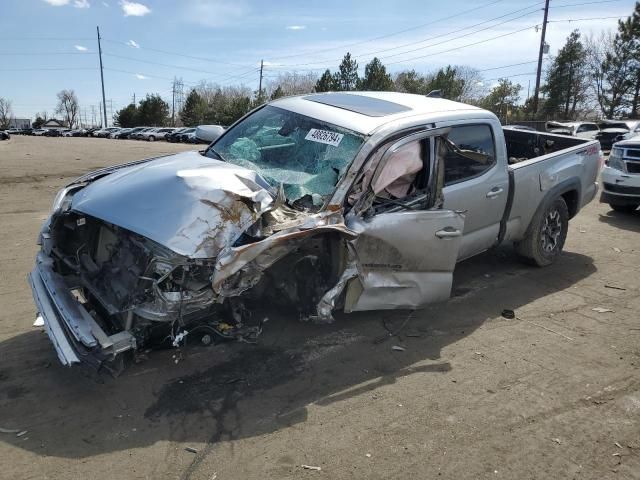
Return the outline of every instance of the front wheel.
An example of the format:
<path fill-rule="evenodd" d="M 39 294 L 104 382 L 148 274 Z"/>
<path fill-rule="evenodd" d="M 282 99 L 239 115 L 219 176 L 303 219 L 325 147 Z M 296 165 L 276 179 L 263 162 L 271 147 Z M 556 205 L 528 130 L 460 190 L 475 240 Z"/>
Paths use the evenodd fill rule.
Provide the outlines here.
<path fill-rule="evenodd" d="M 155 137 L 153 136 L 149 136 L 148 139 L 149 142 L 151 142 L 155 141 Z"/>
<path fill-rule="evenodd" d="M 552 264 L 556 259 L 562 250 L 566 239 L 568 228 L 569 214 L 567 205 L 562 197 L 558 197 L 545 208 L 539 210 L 535 215 L 525 237 L 516 247 L 518 253 L 528 262 L 540 267 Z"/>
<path fill-rule="evenodd" d="M 623 205 L 619 204 L 609 204 L 609 205 L 614 211 L 622 213 L 632 213 L 637 209 L 639 205 L 627 204 Z"/>

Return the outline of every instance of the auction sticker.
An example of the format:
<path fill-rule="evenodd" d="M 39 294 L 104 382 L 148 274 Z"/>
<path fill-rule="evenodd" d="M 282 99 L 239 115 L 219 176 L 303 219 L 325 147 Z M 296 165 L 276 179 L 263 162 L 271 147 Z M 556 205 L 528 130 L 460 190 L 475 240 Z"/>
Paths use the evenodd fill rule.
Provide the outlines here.
<path fill-rule="evenodd" d="M 339 133 L 323 130 L 311 128 L 305 138 L 307 140 L 330 145 L 337 147 L 340 143 L 344 136 L 344 135 Z"/>

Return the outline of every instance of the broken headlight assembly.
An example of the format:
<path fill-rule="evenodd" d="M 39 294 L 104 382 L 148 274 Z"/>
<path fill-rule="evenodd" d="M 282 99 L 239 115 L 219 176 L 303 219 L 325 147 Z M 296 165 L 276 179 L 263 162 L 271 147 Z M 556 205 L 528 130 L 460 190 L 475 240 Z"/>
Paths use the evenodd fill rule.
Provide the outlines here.
<path fill-rule="evenodd" d="M 67 211 L 71 205 L 73 195 L 70 194 L 84 187 L 84 184 L 76 184 L 65 187 L 58 191 L 55 197 L 53 202 L 51 211 L 51 215 L 54 215 L 58 213 Z"/>

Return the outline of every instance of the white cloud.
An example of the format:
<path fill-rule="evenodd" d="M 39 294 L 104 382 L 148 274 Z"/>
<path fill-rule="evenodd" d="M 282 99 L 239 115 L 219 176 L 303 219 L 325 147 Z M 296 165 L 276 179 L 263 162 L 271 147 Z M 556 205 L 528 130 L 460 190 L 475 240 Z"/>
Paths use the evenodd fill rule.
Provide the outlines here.
<path fill-rule="evenodd" d="M 144 75 L 140 74 L 137 74 L 136 72 L 135 77 L 140 80 L 144 80 L 148 79 L 148 77 Z"/>
<path fill-rule="evenodd" d="M 77 8 L 89 8 L 90 6 L 89 1 L 87 0 L 74 0 L 74 7 Z"/>
<path fill-rule="evenodd" d="M 205 0 L 189 0 L 191 1 L 182 3 L 183 17 L 187 22 L 194 23 L 211 28 L 220 28 L 237 22 L 235 21 L 246 19 L 251 9 L 245 4 L 243 0 L 219 0 L 215 2 L 209 2 Z"/>
<path fill-rule="evenodd" d="M 287 30 L 292 30 L 296 31 L 299 30 L 303 30 L 307 28 L 306 25 L 291 25 L 286 27 Z"/>
<path fill-rule="evenodd" d="M 120 4 L 125 16 L 143 16 L 151 13 L 151 9 L 145 5 L 140 3 L 128 1 L 129 0 L 121 0 Z"/>
<path fill-rule="evenodd" d="M 133 40 L 129 40 L 125 43 L 129 46 L 133 48 L 140 48 L 140 45 L 136 42 Z"/>
<path fill-rule="evenodd" d="M 47 3 L 53 6 L 62 6 L 66 5 L 71 1 L 69 0 L 43 0 Z"/>
<path fill-rule="evenodd" d="M 106 7 L 110 7 L 109 3 L 108 3 L 104 1 L 101 3 Z"/>
<path fill-rule="evenodd" d="M 80 45 L 75 45 L 75 49 L 79 51 L 84 52 L 88 51 L 88 48 Z"/>

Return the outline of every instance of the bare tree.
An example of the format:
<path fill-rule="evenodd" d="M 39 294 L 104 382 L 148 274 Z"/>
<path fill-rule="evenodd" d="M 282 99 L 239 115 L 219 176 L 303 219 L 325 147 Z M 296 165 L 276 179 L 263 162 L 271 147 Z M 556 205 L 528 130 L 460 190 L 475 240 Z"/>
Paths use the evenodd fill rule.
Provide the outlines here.
<path fill-rule="evenodd" d="M 587 69 L 589 73 L 592 95 L 599 106 L 602 113 L 605 117 L 611 118 L 623 114 L 625 107 L 625 97 L 632 87 L 629 81 L 632 71 L 632 63 L 625 56 L 625 45 L 610 32 L 603 32 L 600 36 L 596 37 L 591 36 L 586 39 L 587 63 Z"/>
<path fill-rule="evenodd" d="M 464 65 L 458 65 L 454 67 L 456 72 L 457 77 L 463 80 L 463 84 L 462 91 L 459 98 L 461 102 L 474 104 L 479 102 L 484 96 L 486 96 L 489 90 L 481 73 L 476 69 L 472 67 Z"/>
<path fill-rule="evenodd" d="M 0 128 L 6 128 L 9 126 L 12 115 L 11 101 L 5 98 L 0 97 Z"/>
<path fill-rule="evenodd" d="M 267 82 L 267 96 L 271 97 L 275 91 L 279 88 L 283 96 L 298 95 L 309 93 L 312 93 L 319 77 L 315 72 L 300 73 L 293 71 L 295 72 L 282 72 L 278 74 L 276 78 Z"/>
<path fill-rule="evenodd" d="M 56 109 L 56 113 L 63 115 L 66 122 L 69 128 L 73 128 L 76 123 L 76 119 L 79 111 L 79 103 L 74 90 L 63 90 L 57 93 L 58 103 Z"/>

